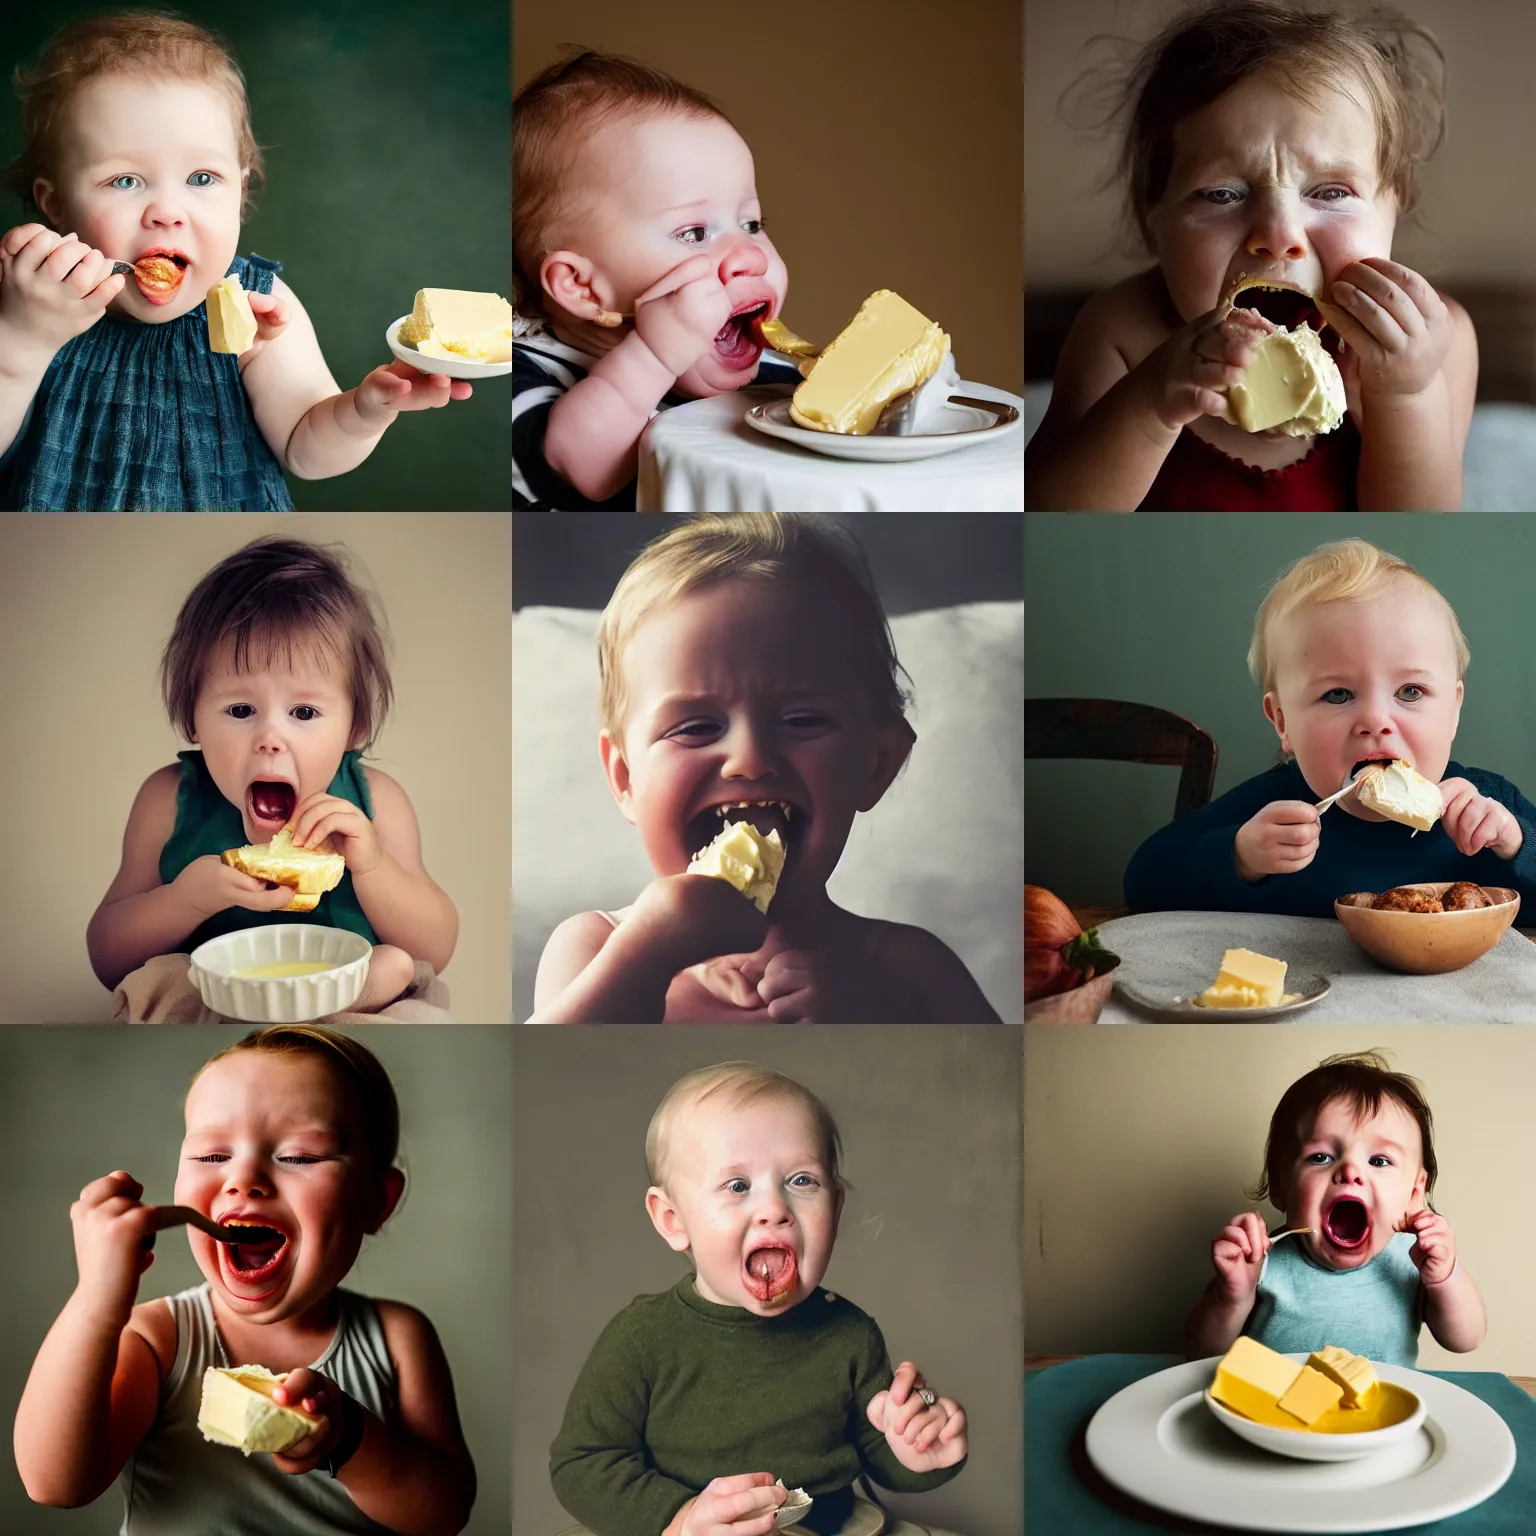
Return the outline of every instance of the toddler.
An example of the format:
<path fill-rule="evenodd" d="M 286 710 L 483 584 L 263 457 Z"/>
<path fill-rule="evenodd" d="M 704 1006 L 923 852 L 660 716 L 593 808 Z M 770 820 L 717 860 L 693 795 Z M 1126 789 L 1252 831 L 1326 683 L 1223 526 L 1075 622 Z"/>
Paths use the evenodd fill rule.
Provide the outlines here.
<path fill-rule="evenodd" d="M 527 509 L 634 510 L 639 438 L 658 409 L 757 383 L 801 381 L 792 364 L 764 352 L 751 327 L 751 316 L 777 317 L 787 292 L 787 270 L 764 228 L 751 151 L 719 108 L 703 93 L 633 61 L 587 51 L 544 70 L 514 100 L 514 302 L 513 507 Z"/>
<path fill-rule="evenodd" d="M 353 390 L 341 393 L 325 362 L 309 317 L 273 261 L 235 255 L 243 216 L 262 169 L 239 67 L 213 35 L 185 20 L 149 11 L 94 16 L 67 26 L 48 44 L 35 71 L 21 74 L 24 148 L 7 173 L 7 184 L 43 216 L 0 236 L 0 507 L 33 510 L 291 510 L 283 470 L 308 480 L 339 475 L 363 463 L 400 411 L 430 408 L 469 396 L 470 386 L 393 363 L 376 368 Z M 210 352 L 205 301 L 209 288 L 232 273 L 248 291 L 259 334 L 240 356 Z M 150 258 L 171 276 L 113 275 L 113 264 Z"/>
<path fill-rule="evenodd" d="M 392 693 L 380 620 L 336 553 L 302 541 L 270 537 L 248 543 L 205 575 L 182 606 L 160 664 L 163 696 L 173 726 L 199 747 L 146 778 L 130 811 L 119 869 L 91 920 L 86 938 L 92 966 L 104 986 L 121 989 L 131 1016 L 150 988 L 129 974 L 166 952 L 191 950 L 217 935 L 267 923 L 308 922 L 355 931 L 375 945 L 357 1012 L 376 1012 L 412 983 L 415 956 L 440 973 L 453 954 L 459 923 L 454 905 L 422 867 L 418 822 L 408 797 L 394 779 L 360 760 L 384 723 Z M 341 881 L 310 913 L 282 913 L 293 893 L 223 864 L 223 850 L 268 840 L 287 827 L 296 846 L 339 852 L 347 865 Z M 185 957 L 172 968 L 184 979 Z"/>
<path fill-rule="evenodd" d="M 1289 1087 L 1272 1116 L 1256 1200 L 1268 1197 L 1285 1215 L 1285 1228 L 1312 1229 L 1274 1245 L 1259 1214 L 1246 1211 L 1221 1230 L 1212 1245 L 1213 1279 L 1185 1322 L 1185 1348 L 1191 1359 L 1224 1353 L 1244 1333 L 1280 1353 L 1317 1351 L 1334 1344 L 1378 1362 L 1415 1367 L 1422 1323 L 1445 1349 L 1463 1353 L 1478 1348 L 1486 1333 L 1485 1307 L 1473 1279 L 1458 1259 L 1450 1223 L 1428 1206 L 1437 1174 L 1430 1110 L 1415 1079 L 1390 1071 L 1380 1053 L 1332 1056 Z"/>
<path fill-rule="evenodd" d="M 1119 158 L 1128 209 L 1155 266 L 1100 293 L 1083 308 L 1063 348 L 1047 413 L 1027 452 L 1028 504 L 1035 509 L 1210 510 L 1457 509 L 1462 502 L 1461 458 L 1474 402 L 1477 366 L 1474 331 L 1463 308 L 1390 256 L 1396 222 L 1415 208 L 1418 168 L 1444 135 L 1443 55 L 1430 32 L 1380 6 L 1358 14 L 1300 8 L 1283 0 L 1217 0 L 1180 15 L 1139 56 L 1116 105 L 1126 124 Z M 1334 432 L 1318 437 L 1246 431 L 1221 419 L 1226 396 L 1265 333 L 1304 322 L 1320 330 L 1342 373 L 1349 416 Z M 1293 291 L 1249 288 L 1228 316 L 1224 299 L 1244 276 Z"/>
<path fill-rule="evenodd" d="M 957 1476 L 967 1454 L 966 1417 L 960 1404 L 927 1391 L 921 1371 L 906 1361 L 893 1373 L 880 1329 L 857 1305 L 819 1286 L 832 1256 L 844 1196 L 838 1130 L 825 1104 L 803 1085 L 751 1063 L 734 1062 L 694 1071 L 671 1086 L 653 1116 L 646 1136 L 648 1214 L 663 1241 L 692 1260 L 693 1272 L 666 1293 L 637 1297 L 603 1331 L 572 1390 L 559 1436 L 551 1447 L 551 1477 L 559 1501 L 599 1536 L 708 1536 L 728 1527 L 733 1536 L 767 1536 L 788 1489 L 802 1488 L 815 1501 L 803 1528 L 831 1536 L 855 1518 L 854 1480 L 864 1474 L 894 1491 L 925 1492 Z M 887 1536 L 916 1536 L 916 1528 L 900 1522 Z"/>
<path fill-rule="evenodd" d="M 1448 760 L 1459 720 L 1469 650 L 1455 615 L 1442 594 L 1406 563 L 1357 538 L 1321 546 L 1294 564 L 1269 591 L 1257 615 L 1248 661 L 1286 760 L 1151 836 L 1136 853 L 1125 875 L 1126 900 L 1134 908 L 1253 911 L 1331 917 L 1335 899 L 1353 892 L 1428 881 L 1462 881 L 1515 888 L 1527 902 L 1536 897 L 1536 808 L 1507 779 Z M 1323 823 L 1316 808 L 1367 762 L 1401 758 L 1441 789 L 1444 814 L 1428 833 L 1385 820 L 1351 793 L 1338 800 Z"/>
<path fill-rule="evenodd" d="M 212 1059 L 191 1083 L 174 1201 L 219 1222 L 234 1220 L 270 1229 L 259 1243 L 228 1245 L 187 1226 L 188 1241 L 205 1283 L 176 1295 L 135 1304 L 161 1212 L 141 1201 L 143 1186 L 121 1169 L 89 1183 L 71 1209 L 79 1282 L 38 1351 L 15 1422 L 15 1459 L 29 1496 L 38 1503 L 71 1507 L 94 1501 L 116 1480 L 125 1500 L 124 1536 L 166 1532 L 455 1533 L 467 1524 L 475 1492 L 475 1472 L 460 1429 L 448 1365 L 430 1322 L 410 1305 L 367 1298 L 340 1288 L 366 1236 L 379 1230 L 397 1207 L 406 1180 L 395 1164 L 400 1124 L 394 1090 L 379 1060 L 354 1039 L 314 1025 L 255 1031 Z M 196 1427 L 204 1369 L 255 1364 L 285 1376 L 273 1398 L 320 1420 L 314 1432 L 282 1454 L 249 1456 L 203 1439 Z"/>
<path fill-rule="evenodd" d="M 598 638 L 602 723 L 599 748 L 610 788 L 624 816 L 636 827 L 656 878 L 621 912 L 586 911 L 564 921 L 547 940 L 534 995 L 537 1022 L 997 1022 L 997 1017 L 957 955 L 924 929 L 859 916 L 835 906 L 825 890 L 858 812 L 873 809 L 900 770 L 914 742 L 890 631 L 858 543 L 836 523 L 770 513 L 691 518 L 648 546 L 623 576 L 603 616 Z M 776 831 L 787 849 L 784 867 L 767 916 L 725 880 L 684 870 L 729 822 L 748 821 L 764 836 Z"/>

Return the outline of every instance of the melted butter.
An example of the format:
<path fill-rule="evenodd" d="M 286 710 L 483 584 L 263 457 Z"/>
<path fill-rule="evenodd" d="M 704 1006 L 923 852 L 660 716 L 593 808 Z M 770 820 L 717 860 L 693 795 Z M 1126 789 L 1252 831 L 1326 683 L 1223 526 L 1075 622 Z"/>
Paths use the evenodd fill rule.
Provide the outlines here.
<path fill-rule="evenodd" d="M 237 977 L 256 979 L 268 979 L 292 977 L 315 974 L 337 968 L 332 963 L 296 961 L 274 963 L 250 968 L 232 973 Z"/>
<path fill-rule="evenodd" d="M 1408 1390 L 1388 1381 L 1379 1381 L 1365 1406 L 1353 1409 L 1338 1407 L 1322 1415 L 1310 1428 L 1313 1433 L 1336 1434 L 1360 1433 L 1388 1428 L 1409 1419 L 1417 1409 L 1418 1398 Z"/>

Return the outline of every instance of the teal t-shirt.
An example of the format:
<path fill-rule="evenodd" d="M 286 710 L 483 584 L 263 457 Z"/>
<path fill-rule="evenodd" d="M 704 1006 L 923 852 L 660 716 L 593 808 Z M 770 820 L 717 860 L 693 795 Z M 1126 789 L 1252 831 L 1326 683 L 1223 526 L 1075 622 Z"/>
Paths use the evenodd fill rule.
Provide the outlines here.
<path fill-rule="evenodd" d="M 181 767 L 175 826 L 160 855 L 159 870 L 162 883 L 169 884 L 195 859 L 245 845 L 247 841 L 241 810 L 225 798 L 212 779 L 199 749 L 178 752 Z M 284 923 L 309 923 L 353 931 L 375 945 L 378 941 L 357 898 L 349 871 L 334 890 L 323 894 L 313 912 L 258 912 L 234 905 L 206 919 L 185 942 L 188 953 L 212 938 L 251 927 Z M 346 751 L 327 792 L 358 807 L 372 820 L 374 814 L 359 751 Z"/>

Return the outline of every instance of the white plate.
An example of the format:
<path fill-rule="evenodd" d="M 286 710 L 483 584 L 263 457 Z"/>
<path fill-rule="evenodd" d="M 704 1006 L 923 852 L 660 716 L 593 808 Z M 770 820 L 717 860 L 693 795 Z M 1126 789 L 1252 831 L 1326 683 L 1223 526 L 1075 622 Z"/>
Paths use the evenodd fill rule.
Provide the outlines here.
<path fill-rule="evenodd" d="M 1331 985 L 1327 978 L 1313 975 L 1288 976 L 1287 985 L 1295 990 L 1296 1000 L 1271 1007 L 1237 1008 L 1214 1008 L 1197 1005 L 1193 996 L 1179 995 L 1156 988 L 1142 988 L 1131 982 L 1117 980 L 1115 990 L 1137 1007 L 1161 1019 L 1225 1023 L 1261 1022 L 1291 1015 L 1314 1005 L 1329 993 Z"/>
<path fill-rule="evenodd" d="M 1236 1412 L 1217 1400 L 1208 1387 L 1203 1394 L 1205 1406 L 1219 1422 L 1231 1432 L 1271 1453 L 1311 1462 L 1344 1462 L 1372 1456 L 1415 1437 L 1426 1414 L 1424 1402 L 1413 1393 L 1414 1410 L 1408 1417 L 1383 1429 L 1350 1433 L 1310 1433 L 1258 1423 Z M 1288 1353 L 1286 1357 L 1299 1365 L 1307 1364 L 1310 1355 Z"/>
<path fill-rule="evenodd" d="M 386 331 L 386 342 L 397 359 L 422 372 L 472 381 L 504 376 L 511 372 L 512 362 L 481 363 L 455 357 L 447 358 L 423 354 L 397 340 L 400 327 L 411 318 L 406 314 L 393 322 Z"/>
<path fill-rule="evenodd" d="M 861 436 L 811 430 L 794 423 L 789 414 L 790 400 L 784 399 L 750 407 L 744 420 L 763 434 L 777 437 L 826 456 L 870 462 L 902 462 L 946 454 L 984 442 L 994 442 L 1021 429 L 1021 416 L 1005 423 L 990 412 L 975 407 L 947 404 L 935 418 L 936 432 L 905 436 L 875 435 Z M 975 396 L 976 387 L 962 381 L 955 392 Z"/>
<path fill-rule="evenodd" d="M 1515 1464 L 1514 1436 L 1498 1413 L 1480 1399 L 1447 1381 L 1402 1367 L 1376 1365 L 1377 1376 L 1413 1390 L 1425 1404 L 1426 1418 L 1413 1437 L 1377 1455 L 1348 1462 L 1310 1462 L 1275 1456 L 1239 1439 L 1213 1417 L 1202 1400 L 1220 1357 L 1213 1357 L 1160 1371 L 1123 1389 L 1097 1410 L 1086 1431 L 1086 1452 L 1094 1467 L 1111 1485 L 1143 1503 L 1180 1516 L 1244 1530 L 1293 1533 L 1370 1533 L 1407 1528 L 1454 1516 L 1486 1500 L 1505 1483 Z"/>

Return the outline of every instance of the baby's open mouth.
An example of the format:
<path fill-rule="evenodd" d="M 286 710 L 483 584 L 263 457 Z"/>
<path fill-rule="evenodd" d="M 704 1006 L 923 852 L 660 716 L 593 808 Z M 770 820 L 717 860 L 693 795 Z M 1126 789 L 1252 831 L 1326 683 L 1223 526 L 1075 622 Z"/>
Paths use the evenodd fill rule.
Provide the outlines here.
<path fill-rule="evenodd" d="M 780 1300 L 794 1292 L 798 1282 L 798 1266 L 795 1254 L 790 1247 L 778 1245 L 765 1245 L 752 1249 L 744 1262 L 744 1284 L 749 1293 L 760 1302 L 766 1304 Z"/>
<path fill-rule="evenodd" d="M 269 781 L 259 780 L 252 782 L 248 790 L 248 803 L 254 820 L 263 826 L 270 825 L 278 829 L 286 825 L 295 807 L 297 798 L 294 786 L 283 781 Z"/>
<path fill-rule="evenodd" d="M 227 1221 L 222 1224 L 230 1228 L 244 1228 L 249 1231 L 250 1241 L 221 1245 L 228 1268 L 235 1278 L 243 1282 L 260 1281 L 275 1271 L 288 1245 L 288 1236 L 275 1228 L 242 1221 Z"/>
<path fill-rule="evenodd" d="M 1388 755 L 1383 755 L 1370 758 L 1357 760 L 1350 770 L 1349 780 L 1353 780 L 1364 768 L 1380 765 L 1387 765 L 1400 760 Z"/>
<path fill-rule="evenodd" d="M 767 316 L 769 308 L 768 302 L 764 301 L 732 316 L 720 330 L 715 339 L 715 351 L 721 360 L 735 367 L 746 367 L 762 352 L 762 346 L 753 327 L 753 320 Z"/>
<path fill-rule="evenodd" d="M 766 836 L 771 831 L 777 831 L 786 851 L 791 846 L 791 825 L 802 825 L 805 814 L 786 801 L 772 800 L 758 800 L 723 804 L 711 807 L 692 818 L 685 829 L 685 839 L 691 858 L 703 851 L 728 825 L 738 822 L 747 822 L 761 835 Z"/>
<path fill-rule="evenodd" d="M 1370 1215 L 1364 1203 L 1353 1196 L 1341 1196 L 1323 1216 L 1323 1233 L 1329 1243 L 1338 1248 L 1348 1251 L 1360 1248 L 1367 1241 L 1370 1230 Z"/>
<path fill-rule="evenodd" d="M 1314 300 L 1307 294 L 1295 289 L 1281 287 L 1253 286 L 1243 290 L 1233 302 L 1233 307 L 1255 311 L 1274 324 L 1291 330 L 1304 322 L 1319 332 L 1325 324 Z"/>
<path fill-rule="evenodd" d="M 153 251 L 140 256 L 135 263 L 134 279 L 144 297 L 154 304 L 168 303 L 180 287 L 189 266 L 189 259 L 179 253 L 167 251 Z"/>

